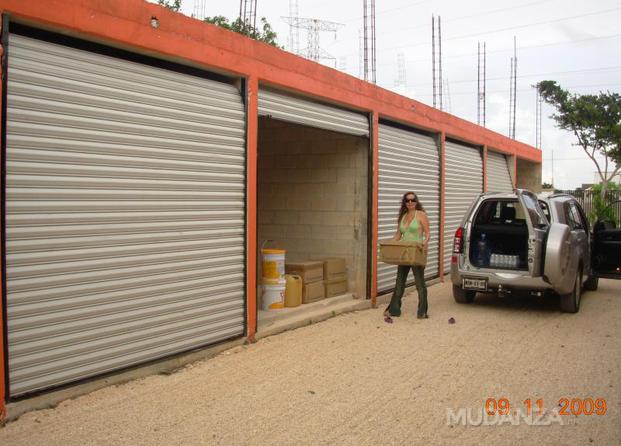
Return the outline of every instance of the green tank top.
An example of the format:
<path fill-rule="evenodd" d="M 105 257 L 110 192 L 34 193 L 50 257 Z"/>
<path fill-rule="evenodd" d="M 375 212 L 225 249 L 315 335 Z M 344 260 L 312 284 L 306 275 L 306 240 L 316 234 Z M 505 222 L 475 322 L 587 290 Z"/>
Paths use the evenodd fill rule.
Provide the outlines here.
<path fill-rule="evenodd" d="M 421 229 L 415 213 L 415 215 L 408 227 L 405 227 L 404 223 L 405 219 L 405 214 L 400 223 L 399 228 L 402 235 L 402 241 L 412 241 L 416 242 L 423 241 L 423 237 Z"/>

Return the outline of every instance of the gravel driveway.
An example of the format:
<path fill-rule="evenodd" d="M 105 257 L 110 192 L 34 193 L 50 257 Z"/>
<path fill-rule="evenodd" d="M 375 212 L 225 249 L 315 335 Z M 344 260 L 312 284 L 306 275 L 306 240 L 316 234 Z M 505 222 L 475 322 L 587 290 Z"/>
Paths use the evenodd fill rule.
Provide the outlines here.
<path fill-rule="evenodd" d="M 516 300 L 483 296 L 470 306 L 454 304 L 449 283 L 429 288 L 430 320 L 415 319 L 415 293 L 405 297 L 404 315 L 392 324 L 383 322 L 381 309 L 356 312 L 230 350 L 212 359 L 197 363 L 169 376 L 155 376 L 104 389 L 61 404 L 54 409 L 32 412 L 0 429 L 0 445 L 104 445 L 291 444 L 460 444 L 577 444 L 619 445 L 621 441 L 621 282 L 600 280 L 600 291 L 584 294 L 580 314 L 560 314 L 554 301 L 539 299 Z M 607 409 L 604 415 L 558 415 L 553 411 L 562 399 L 606 399 Z M 511 404 L 511 412 L 504 418 L 484 416 L 482 409 L 488 397 L 497 400 L 504 397 Z M 510 415 L 528 399 L 543 399 L 544 416 L 519 417 Z M 450 317 L 455 318 L 456 324 L 447 324 Z"/>

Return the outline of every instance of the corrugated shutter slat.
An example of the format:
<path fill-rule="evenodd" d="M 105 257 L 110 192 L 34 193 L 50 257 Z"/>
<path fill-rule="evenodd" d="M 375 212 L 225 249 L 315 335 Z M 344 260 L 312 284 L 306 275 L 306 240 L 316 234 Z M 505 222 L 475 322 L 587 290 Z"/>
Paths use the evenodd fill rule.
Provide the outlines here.
<path fill-rule="evenodd" d="M 432 233 L 429 246 L 428 259 L 425 276 L 429 278 L 438 275 L 439 233 L 440 173 L 439 152 L 435 141 L 432 137 L 382 124 L 379 125 L 379 222 L 378 235 L 379 239 L 391 238 L 397 229 L 396 222 L 403 193 L 410 190 L 415 192 L 424 206 L 428 216 Z M 394 288 L 396 275 L 396 266 L 378 263 L 377 272 L 377 286 L 379 292 Z"/>
<path fill-rule="evenodd" d="M 455 232 L 464 216 L 470 207 L 474 199 L 483 191 L 483 163 L 480 149 L 467 146 L 450 141 L 445 142 L 445 166 L 446 174 L 445 197 L 444 251 L 444 269 L 445 273 L 449 272 Z"/>
<path fill-rule="evenodd" d="M 14 396 L 74 381 L 242 335 L 245 323 L 245 113 L 239 92 L 228 84 L 12 34 L 10 40 L 7 128 L 7 243 L 7 306 L 10 392 Z"/>

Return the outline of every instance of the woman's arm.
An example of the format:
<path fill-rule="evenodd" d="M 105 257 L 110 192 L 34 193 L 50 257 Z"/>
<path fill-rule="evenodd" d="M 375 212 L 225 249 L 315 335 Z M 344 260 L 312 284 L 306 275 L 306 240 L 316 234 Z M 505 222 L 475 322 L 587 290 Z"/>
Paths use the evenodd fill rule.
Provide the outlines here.
<path fill-rule="evenodd" d="M 430 235 L 429 221 L 426 213 L 421 211 L 420 216 L 420 221 L 424 235 L 424 244 L 428 244 L 431 234 Z"/>
<path fill-rule="evenodd" d="M 399 228 L 397 228 L 397 230 L 392 239 L 392 240 L 397 241 L 399 241 L 402 237 L 402 235 Z"/>

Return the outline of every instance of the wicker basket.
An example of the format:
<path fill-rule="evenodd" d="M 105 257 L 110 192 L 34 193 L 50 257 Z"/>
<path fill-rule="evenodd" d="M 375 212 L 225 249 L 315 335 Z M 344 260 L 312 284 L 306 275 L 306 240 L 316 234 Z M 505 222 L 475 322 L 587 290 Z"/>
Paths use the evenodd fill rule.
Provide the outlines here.
<path fill-rule="evenodd" d="M 427 261 L 427 250 L 422 242 L 397 241 L 389 239 L 387 240 L 379 240 L 380 250 L 380 261 L 384 263 L 396 265 L 412 265 L 425 266 Z"/>

